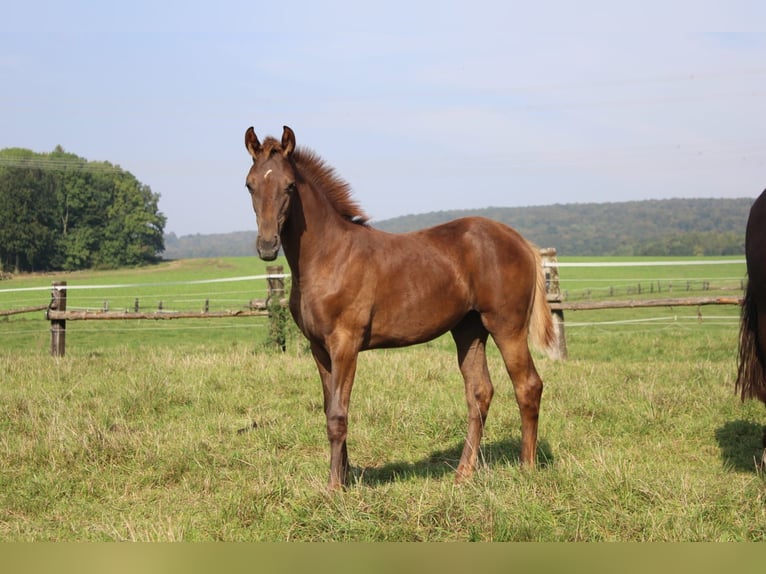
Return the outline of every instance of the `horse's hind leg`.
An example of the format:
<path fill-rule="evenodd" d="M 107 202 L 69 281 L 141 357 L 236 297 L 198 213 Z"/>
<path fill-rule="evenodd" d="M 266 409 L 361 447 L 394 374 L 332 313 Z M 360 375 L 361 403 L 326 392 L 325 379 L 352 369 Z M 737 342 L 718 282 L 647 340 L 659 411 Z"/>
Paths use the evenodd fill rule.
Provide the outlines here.
<path fill-rule="evenodd" d="M 469 314 L 451 331 L 457 347 L 459 365 L 465 384 L 465 391 L 468 410 L 468 432 L 457 470 L 456 481 L 460 482 L 470 477 L 475 469 L 484 426 L 494 391 L 487 366 L 485 348 L 488 333 L 476 314 Z"/>
<path fill-rule="evenodd" d="M 525 466 L 534 467 L 536 458 L 539 410 L 543 388 L 543 383 L 536 369 L 529 350 L 527 339 L 527 333 L 525 329 L 506 334 L 501 331 L 489 329 L 494 340 L 501 352 L 508 373 L 511 378 L 521 417 L 521 464 Z"/>

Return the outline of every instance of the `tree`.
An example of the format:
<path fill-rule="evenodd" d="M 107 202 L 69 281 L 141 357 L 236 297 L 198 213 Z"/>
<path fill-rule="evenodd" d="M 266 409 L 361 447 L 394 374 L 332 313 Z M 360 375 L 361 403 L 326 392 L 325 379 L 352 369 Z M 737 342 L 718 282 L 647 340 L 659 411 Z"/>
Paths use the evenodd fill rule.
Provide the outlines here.
<path fill-rule="evenodd" d="M 138 265 L 154 262 L 158 259 L 157 253 L 164 249 L 163 232 L 166 219 L 157 209 L 159 196 L 151 192 L 150 187 L 140 184 L 131 174 L 123 174 L 116 179 L 112 201 L 106 211 L 106 225 L 104 229 L 104 238 L 97 263 L 100 266 L 115 266 Z"/>
<path fill-rule="evenodd" d="M 54 183 L 48 174 L 23 162 L 16 167 L 0 168 L 0 264 L 2 268 L 17 271 L 28 271 L 48 268 L 57 251 L 54 223 L 55 213 Z"/>
<path fill-rule="evenodd" d="M 107 162 L 90 162 L 58 147 L 51 154 L 37 154 L 28 150 L 10 149 L 0 151 L 0 268 L 25 271 L 62 269 L 73 270 L 95 266 L 111 268 L 128 265 L 140 265 L 156 261 L 164 248 L 163 233 L 166 217 L 158 210 L 159 196 L 128 172 Z"/>

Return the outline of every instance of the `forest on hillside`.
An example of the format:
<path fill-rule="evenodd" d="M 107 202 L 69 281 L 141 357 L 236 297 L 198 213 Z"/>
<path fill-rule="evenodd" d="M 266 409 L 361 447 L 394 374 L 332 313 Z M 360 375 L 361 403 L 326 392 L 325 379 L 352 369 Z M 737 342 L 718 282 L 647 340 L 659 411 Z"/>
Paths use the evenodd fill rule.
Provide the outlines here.
<path fill-rule="evenodd" d="M 568 204 L 528 207 L 492 207 L 483 209 L 443 211 L 401 217 L 372 223 L 375 228 L 398 233 L 413 231 L 469 215 L 483 216 L 509 224 L 538 246 L 557 248 L 559 254 L 569 256 L 653 256 L 740 255 L 744 253 L 744 232 L 748 214 L 754 198 L 714 199 L 672 199 L 606 203 Z M 169 259 L 200 257 L 254 255 L 255 230 L 227 234 L 207 235 L 197 234 L 178 237 L 174 234 L 165 235 L 165 257 Z"/>
<path fill-rule="evenodd" d="M 538 245 L 556 247 L 560 253 L 568 255 L 656 256 L 675 255 L 731 255 L 744 253 L 744 232 L 748 214 L 754 198 L 725 199 L 708 198 L 704 199 L 672 199 L 606 203 L 560 204 L 544 206 L 512 208 L 492 207 L 478 210 L 437 212 L 418 216 L 404 216 L 379 223 L 381 229 L 394 232 L 408 231 L 419 226 L 428 226 L 466 215 L 479 215 L 500 221 L 514 228 Z"/>

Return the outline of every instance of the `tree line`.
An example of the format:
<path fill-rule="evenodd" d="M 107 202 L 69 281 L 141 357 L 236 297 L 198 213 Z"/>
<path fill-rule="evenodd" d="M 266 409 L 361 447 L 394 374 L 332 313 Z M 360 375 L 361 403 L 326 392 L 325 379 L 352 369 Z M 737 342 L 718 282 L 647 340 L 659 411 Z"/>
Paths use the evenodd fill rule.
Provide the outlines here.
<path fill-rule="evenodd" d="M 133 266 L 155 262 L 162 257 L 169 259 L 253 255 L 256 230 L 210 235 L 164 236 L 166 218 L 158 209 L 159 196 L 128 172 L 110 163 L 89 161 L 57 147 L 52 153 L 38 153 L 18 148 L 0 150 L 0 271 L 42 271 Z M 504 222 L 541 247 L 556 247 L 563 256 L 652 256 L 735 255 L 744 254 L 744 229 L 753 198 L 730 199 L 677 199 L 523 207 L 441 211 L 400 217 L 371 224 L 391 232 L 408 232 L 469 215 L 478 215 Z"/>
<path fill-rule="evenodd" d="M 93 162 L 64 151 L 60 146 L 50 153 L 40 153 L 18 148 L 0 150 L 0 271 L 42 271 L 135 266 L 158 261 L 164 248 L 164 227 L 167 219 L 158 209 L 159 196 L 128 172 L 108 162 Z"/>
<path fill-rule="evenodd" d="M 540 247 L 556 247 L 560 255 L 569 256 L 715 256 L 744 254 L 744 232 L 748 214 L 754 198 L 732 199 L 676 199 L 623 202 L 555 205 L 511 208 L 496 207 L 472 210 L 442 211 L 400 217 L 372 223 L 374 227 L 393 232 L 406 232 L 424 228 L 464 216 L 479 215 L 507 223 Z M 166 236 L 166 258 L 172 259 L 254 255 L 255 230 L 226 234 L 204 235 Z"/>
<path fill-rule="evenodd" d="M 556 247 L 559 254 L 573 256 L 688 256 L 705 255 L 712 256 L 744 254 L 744 232 L 750 208 L 755 198 L 742 197 L 733 199 L 709 198 L 649 200 L 624 202 L 569 204 L 510 208 L 494 207 L 476 210 L 434 212 L 429 214 L 405 216 L 381 222 L 377 225 L 382 229 L 395 232 L 403 232 L 440 223 L 467 215 L 480 215 L 506 223 L 541 247 Z"/>

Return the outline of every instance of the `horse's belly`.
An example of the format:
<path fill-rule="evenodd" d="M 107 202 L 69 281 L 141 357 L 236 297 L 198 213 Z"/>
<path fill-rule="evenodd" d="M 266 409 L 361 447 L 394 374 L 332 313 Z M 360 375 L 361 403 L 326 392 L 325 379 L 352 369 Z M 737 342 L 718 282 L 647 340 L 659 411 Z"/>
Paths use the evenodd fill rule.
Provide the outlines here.
<path fill-rule="evenodd" d="M 396 347 L 406 346 L 429 341 L 448 331 L 458 323 L 466 314 L 470 310 L 463 299 L 460 303 L 448 302 L 438 296 L 430 299 L 421 300 L 414 305 L 403 305 L 383 311 L 374 312 L 371 318 L 366 347 L 371 348 Z"/>

